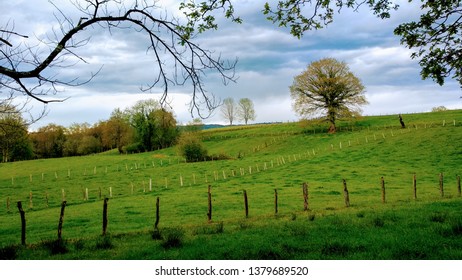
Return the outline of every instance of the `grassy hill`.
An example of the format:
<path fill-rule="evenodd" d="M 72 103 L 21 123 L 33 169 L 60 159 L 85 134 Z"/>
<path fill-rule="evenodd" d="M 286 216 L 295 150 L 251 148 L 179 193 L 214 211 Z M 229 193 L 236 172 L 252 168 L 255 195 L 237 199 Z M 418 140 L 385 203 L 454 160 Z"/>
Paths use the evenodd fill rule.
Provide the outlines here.
<path fill-rule="evenodd" d="M 0 165 L 0 258 L 41 259 L 350 259 L 460 259 L 462 255 L 462 206 L 456 178 L 462 173 L 462 110 L 436 113 L 402 115 L 408 128 L 401 129 L 397 116 L 368 117 L 340 124 L 340 132 L 333 135 L 327 134 L 323 125 L 315 123 L 269 124 L 208 129 L 202 132 L 203 141 L 210 154 L 225 154 L 233 159 L 185 164 L 175 148 L 134 155 L 120 155 L 115 151 L 91 156 L 18 162 Z M 20 246 L 21 224 L 16 201 L 22 201 L 27 221 L 27 246 Z M 63 228 L 64 243 L 55 243 L 62 199 L 67 200 Z M 101 237 L 103 197 L 108 197 L 108 235 Z M 157 197 L 160 201 L 159 233 L 152 238 L 156 213 L 155 208 Z M 207 221 L 207 189 L 210 184 L 213 209 L 211 222 Z M 304 211 L 302 185 L 305 181 L 308 185 L 309 201 L 308 211 Z M 347 182 L 351 206 L 346 208 L 343 193 L 343 178 Z M 248 195 L 249 217 L 245 218 L 243 190 Z M 413 175 L 417 179 L 417 199 L 413 199 Z M 381 177 L 385 182 L 385 203 L 382 202 Z M 275 189 L 278 195 L 278 213 L 275 215 Z M 440 193 L 440 173 L 443 177 L 444 195 Z"/>

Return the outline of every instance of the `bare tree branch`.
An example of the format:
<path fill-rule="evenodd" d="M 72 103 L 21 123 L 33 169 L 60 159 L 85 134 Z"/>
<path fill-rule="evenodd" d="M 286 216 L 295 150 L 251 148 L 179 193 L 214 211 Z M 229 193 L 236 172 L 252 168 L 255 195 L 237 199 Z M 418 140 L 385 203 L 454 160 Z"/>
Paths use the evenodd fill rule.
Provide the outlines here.
<path fill-rule="evenodd" d="M 81 14 L 75 21 L 55 4 L 51 2 L 56 9 L 55 17 L 59 24 L 60 34 L 53 30 L 54 39 L 48 38 L 49 42 L 41 41 L 40 45 L 30 46 L 23 42 L 15 43 L 20 40 L 10 40 L 11 36 L 29 38 L 14 32 L 14 27 L 0 28 L 0 88 L 7 88 L 16 95 L 24 94 L 38 101 L 46 104 L 52 102 L 65 101 L 61 99 L 50 99 L 45 96 L 59 92 L 59 86 L 78 86 L 88 83 L 100 72 L 101 68 L 95 73 L 91 73 L 89 78 L 82 82 L 79 76 L 66 81 L 60 78 L 57 69 L 74 67 L 78 62 L 89 63 L 77 50 L 84 48 L 89 42 L 89 37 L 79 42 L 77 34 L 84 33 L 91 28 L 100 28 L 108 31 L 112 34 L 112 29 L 141 32 L 148 39 L 147 54 L 153 53 L 152 58 L 158 70 L 147 85 L 141 88 L 144 91 L 151 91 L 158 87 L 164 88 L 161 103 L 165 105 L 170 85 L 184 85 L 188 83 L 192 85 L 192 96 L 190 106 L 191 115 L 195 112 L 202 116 L 204 107 L 209 112 L 218 106 L 213 96 L 204 89 L 203 77 L 207 71 L 217 71 L 222 77 L 224 82 L 234 81 L 234 69 L 236 62 L 224 62 L 220 56 L 215 57 L 212 52 L 204 49 L 190 40 L 192 34 L 185 32 L 178 19 L 169 20 L 166 16 L 158 17 L 153 14 L 161 7 L 156 5 L 157 1 L 135 1 L 128 9 L 123 1 L 113 0 L 85 0 L 72 2 Z M 43 43 L 51 48 L 44 51 Z"/>

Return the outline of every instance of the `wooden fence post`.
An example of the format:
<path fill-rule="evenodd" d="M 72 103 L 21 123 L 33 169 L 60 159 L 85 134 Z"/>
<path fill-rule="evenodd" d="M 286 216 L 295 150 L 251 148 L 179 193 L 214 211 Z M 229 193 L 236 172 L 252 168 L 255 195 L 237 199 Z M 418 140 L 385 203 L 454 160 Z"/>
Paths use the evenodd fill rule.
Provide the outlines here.
<path fill-rule="evenodd" d="M 382 198 L 382 203 L 386 203 L 385 190 L 385 181 L 383 177 L 381 177 L 381 182 Z"/>
<path fill-rule="evenodd" d="M 158 231 L 158 226 L 160 218 L 160 199 L 161 198 L 157 197 L 156 202 L 156 218 L 154 226 L 155 231 Z"/>
<path fill-rule="evenodd" d="M 67 201 L 63 201 L 61 205 L 61 209 L 59 221 L 58 226 L 58 241 L 61 241 L 62 239 L 62 228 L 64 216 L 64 213 Z"/>
<path fill-rule="evenodd" d="M 308 198 L 309 200 L 308 189 L 308 185 L 305 181 L 305 183 L 303 183 L 302 187 L 303 191 L 304 203 L 304 211 L 307 211 L 309 209 L 309 205 Z"/>
<path fill-rule="evenodd" d="M 208 213 L 207 211 L 208 222 L 210 223 L 212 219 L 212 200 L 211 189 L 211 185 L 208 185 Z"/>
<path fill-rule="evenodd" d="M 245 217 L 248 218 L 249 209 L 248 206 L 248 198 L 246 190 L 243 190 L 244 199 L 245 211 Z"/>
<path fill-rule="evenodd" d="M 417 200 L 417 185 L 416 178 L 416 174 L 414 174 L 413 177 L 413 188 L 414 200 Z"/>
<path fill-rule="evenodd" d="M 350 207 L 349 193 L 347 188 L 347 184 L 345 179 L 343 179 L 344 195 L 345 206 L 348 207 Z"/>
<path fill-rule="evenodd" d="M 439 176 L 439 185 L 440 193 L 441 197 L 444 197 L 444 191 L 443 184 L 444 180 L 443 173 L 440 173 Z"/>
<path fill-rule="evenodd" d="M 22 202 L 18 200 L 17 205 L 20 214 L 21 220 L 21 245 L 26 245 L 26 224 L 25 213 L 22 207 Z"/>
<path fill-rule="evenodd" d="M 108 218 L 107 217 L 107 208 L 108 204 L 107 204 L 109 199 L 108 198 L 104 198 L 103 211 L 103 228 L 102 235 L 105 236 L 107 231 Z"/>
<path fill-rule="evenodd" d="M 460 198 L 461 194 L 461 182 L 460 177 L 461 176 L 457 175 L 457 185 L 458 195 Z"/>
<path fill-rule="evenodd" d="M 278 194 L 277 189 L 274 189 L 274 203 L 275 215 L 279 214 L 278 213 Z"/>

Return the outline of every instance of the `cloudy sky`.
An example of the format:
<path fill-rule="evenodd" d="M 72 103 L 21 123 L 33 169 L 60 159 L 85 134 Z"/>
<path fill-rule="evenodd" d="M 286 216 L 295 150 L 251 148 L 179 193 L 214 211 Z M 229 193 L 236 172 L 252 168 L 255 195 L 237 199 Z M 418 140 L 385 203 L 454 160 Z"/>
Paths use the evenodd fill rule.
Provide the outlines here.
<path fill-rule="evenodd" d="M 294 77 L 302 72 L 311 62 L 328 56 L 347 63 L 352 71 L 361 79 L 366 88 L 366 97 L 370 104 L 363 108 L 364 115 L 379 115 L 430 111 L 434 106 L 445 106 L 450 109 L 462 108 L 461 90 L 455 81 L 448 81 L 441 87 L 430 80 L 422 81 L 418 62 L 410 59 L 411 50 L 400 45 L 399 38 L 393 34 L 393 30 L 398 24 L 418 17 L 419 7 L 404 0 L 400 9 L 392 14 L 391 19 L 381 20 L 372 15 L 366 7 L 356 12 L 345 10 L 335 15 L 334 22 L 325 29 L 307 32 L 301 40 L 291 36 L 286 29 L 282 29 L 265 20 L 261 12 L 265 1 L 256 0 L 246 1 L 235 1 L 235 12 L 244 19 L 243 25 L 220 20 L 220 28 L 200 35 L 195 40 L 200 46 L 230 60 L 237 59 L 236 74 L 238 80 L 225 86 L 216 74 L 211 73 L 204 78 L 206 89 L 220 99 L 231 97 L 236 100 L 246 97 L 254 101 L 257 117 L 256 122 L 294 121 L 300 118 L 292 111 L 289 89 Z M 51 123 L 67 126 L 73 123 L 87 122 L 91 124 L 108 118 L 115 107 L 123 109 L 142 99 L 159 98 L 159 93 L 141 93 L 139 88 L 153 80 L 148 74 L 155 70 L 146 51 L 147 45 L 141 34 L 116 32 L 111 33 L 100 30 L 89 30 L 85 36 L 91 35 L 91 41 L 78 54 L 87 61 L 67 70 L 66 74 L 85 78 L 102 67 L 101 71 L 90 83 L 83 86 L 64 88 L 55 98 L 70 98 L 64 102 L 47 105 L 48 115 L 33 126 L 38 127 Z M 16 32 L 39 38 L 53 35 L 52 28 L 58 26 L 54 14 L 56 10 L 47 0 L 22 1 L 0 0 L 2 11 L 0 26 L 14 23 Z M 179 123 L 186 123 L 193 120 L 187 108 L 191 98 L 189 86 L 171 88 L 169 99 Z M 65 13 L 76 22 L 81 16 L 78 11 L 64 1 L 56 1 Z M 158 13 L 179 14 L 176 1 L 158 1 L 165 8 L 159 9 Z M 218 109 L 205 123 L 226 123 Z M 42 104 L 35 102 L 29 102 L 37 112 L 42 108 Z"/>

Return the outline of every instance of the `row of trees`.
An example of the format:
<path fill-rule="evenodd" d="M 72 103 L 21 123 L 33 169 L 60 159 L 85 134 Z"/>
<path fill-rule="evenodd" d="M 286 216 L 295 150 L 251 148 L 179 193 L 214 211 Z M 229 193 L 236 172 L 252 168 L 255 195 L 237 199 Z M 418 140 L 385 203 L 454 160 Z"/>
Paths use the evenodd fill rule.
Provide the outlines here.
<path fill-rule="evenodd" d="M 234 120 L 237 119 L 241 121 L 244 121 L 247 126 L 248 121 L 252 121 L 256 119 L 256 115 L 253 102 L 248 98 L 241 98 L 237 104 L 236 103 L 233 98 L 226 98 L 223 102 L 221 109 L 221 114 L 224 119 L 229 122 L 230 125 L 233 125 Z"/>
<path fill-rule="evenodd" d="M 173 113 L 161 107 L 158 101 L 150 99 L 139 101 L 133 106 L 122 110 L 118 108 L 113 111 L 109 119 L 97 123 L 92 126 L 87 123 L 79 124 L 73 124 L 67 128 L 56 124 L 50 124 L 40 128 L 36 131 L 29 133 L 26 123 L 14 106 L 9 106 L 10 113 L 0 113 L 0 148 L 2 152 L 2 162 L 40 158 L 48 158 L 84 155 L 95 153 L 117 148 L 120 153 L 128 153 L 150 151 L 172 146 L 176 141 L 179 135 L 179 130 Z"/>

